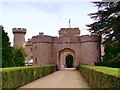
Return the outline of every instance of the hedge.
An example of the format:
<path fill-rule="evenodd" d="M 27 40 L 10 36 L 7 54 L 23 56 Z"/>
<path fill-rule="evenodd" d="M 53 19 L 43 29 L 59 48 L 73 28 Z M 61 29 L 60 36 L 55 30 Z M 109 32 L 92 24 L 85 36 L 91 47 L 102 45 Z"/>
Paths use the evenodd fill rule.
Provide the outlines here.
<path fill-rule="evenodd" d="M 48 65 L 44 66 L 30 66 L 18 67 L 4 68 L 1 70 L 0 69 L 0 73 L 2 74 L 2 89 L 9 88 L 15 89 L 26 84 L 39 78 L 54 72 L 56 71 L 56 65 Z"/>
<path fill-rule="evenodd" d="M 120 68 L 114 68 L 99 66 L 94 66 L 84 65 L 80 65 L 79 69 L 82 75 L 89 84 L 90 87 L 93 88 L 120 88 Z"/>

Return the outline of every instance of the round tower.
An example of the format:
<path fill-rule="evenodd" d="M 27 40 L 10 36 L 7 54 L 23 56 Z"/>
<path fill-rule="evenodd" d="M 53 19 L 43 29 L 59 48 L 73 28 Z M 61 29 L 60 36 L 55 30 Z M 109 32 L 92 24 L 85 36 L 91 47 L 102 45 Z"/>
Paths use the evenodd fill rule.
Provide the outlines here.
<path fill-rule="evenodd" d="M 91 36 L 87 35 L 84 35 L 80 37 L 81 47 L 80 58 L 81 56 L 81 63 L 85 64 L 94 65 L 95 65 L 96 61 L 97 63 L 100 58 L 100 46 L 99 42 L 100 38 L 96 35 L 89 35 Z"/>
<path fill-rule="evenodd" d="M 13 28 L 12 31 L 14 35 L 14 41 L 13 39 L 14 45 L 15 46 L 25 47 L 25 39 L 26 29 L 24 28 Z"/>

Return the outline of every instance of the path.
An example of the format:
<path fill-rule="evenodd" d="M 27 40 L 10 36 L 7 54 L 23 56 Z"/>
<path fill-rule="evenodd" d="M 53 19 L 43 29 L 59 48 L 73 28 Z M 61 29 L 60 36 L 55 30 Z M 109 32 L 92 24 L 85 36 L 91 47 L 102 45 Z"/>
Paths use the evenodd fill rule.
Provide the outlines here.
<path fill-rule="evenodd" d="M 27 84 L 25 86 L 19 87 L 22 88 L 88 88 L 88 86 L 86 82 L 84 80 L 79 71 L 78 71 L 74 69 L 65 69 L 61 70 L 46 76 L 36 80 L 32 82 Z"/>

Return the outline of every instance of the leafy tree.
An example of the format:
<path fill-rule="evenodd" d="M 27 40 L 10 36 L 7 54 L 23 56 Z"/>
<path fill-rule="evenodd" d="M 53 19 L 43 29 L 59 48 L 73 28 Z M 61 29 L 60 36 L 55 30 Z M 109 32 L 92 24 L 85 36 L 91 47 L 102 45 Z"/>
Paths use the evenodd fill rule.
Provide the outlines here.
<path fill-rule="evenodd" d="M 105 41 L 101 43 L 104 45 L 105 49 L 104 52 L 105 50 L 105 56 L 104 54 L 103 59 L 104 65 L 109 66 L 116 67 L 120 67 L 120 65 L 116 64 L 114 63 L 118 63 L 120 64 L 120 1 L 116 2 L 93 2 L 95 5 L 96 6 L 98 7 L 98 11 L 95 13 L 93 13 L 89 14 L 92 19 L 93 19 L 97 21 L 89 25 L 86 25 L 89 27 L 89 31 L 93 33 L 95 33 L 103 37 Z M 107 62 L 107 64 L 104 63 Z"/>
<path fill-rule="evenodd" d="M 11 48 L 8 35 L 9 34 L 5 32 L 3 26 L 0 26 L 0 31 L 2 31 L 2 67 L 10 67 L 14 65 L 13 55 L 12 46 Z"/>
<path fill-rule="evenodd" d="M 24 66 L 25 64 L 25 57 L 26 55 L 24 49 L 21 47 L 15 46 L 14 48 L 13 46 L 14 57 L 13 57 L 15 64 L 15 66 Z"/>
<path fill-rule="evenodd" d="M 8 67 L 19 66 L 23 66 L 25 62 L 25 52 L 23 48 L 22 47 L 14 46 L 16 47 L 11 47 L 10 44 L 8 34 L 9 33 L 5 32 L 3 26 L 0 26 L 0 31 L 2 31 L 2 37 L 0 39 L 2 38 L 1 42 L 2 40 L 2 49 L 0 47 L 0 50 L 2 50 L 2 63 L 2 67 Z"/>

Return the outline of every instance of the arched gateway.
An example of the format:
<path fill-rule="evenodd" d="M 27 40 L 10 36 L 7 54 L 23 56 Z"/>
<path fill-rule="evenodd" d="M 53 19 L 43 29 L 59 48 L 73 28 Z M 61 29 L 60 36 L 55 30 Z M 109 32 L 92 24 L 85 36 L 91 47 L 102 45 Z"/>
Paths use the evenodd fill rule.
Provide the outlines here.
<path fill-rule="evenodd" d="M 59 51 L 59 66 L 62 68 L 70 68 L 74 67 L 75 57 L 75 51 L 69 48 L 64 48 L 66 49 L 61 49 L 63 50 Z"/>
<path fill-rule="evenodd" d="M 66 68 L 72 68 L 73 66 L 73 56 L 71 55 L 67 55 L 66 58 L 65 64 Z"/>

